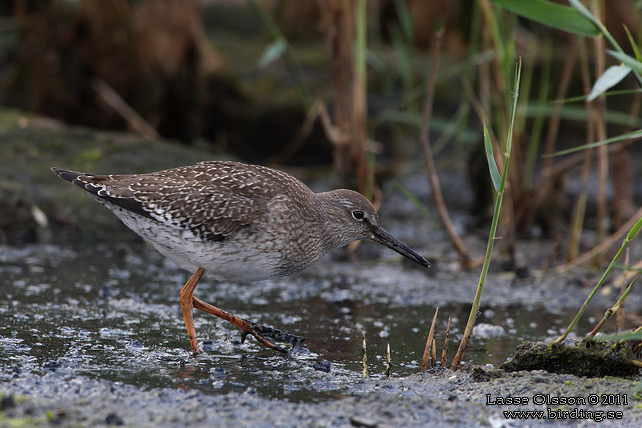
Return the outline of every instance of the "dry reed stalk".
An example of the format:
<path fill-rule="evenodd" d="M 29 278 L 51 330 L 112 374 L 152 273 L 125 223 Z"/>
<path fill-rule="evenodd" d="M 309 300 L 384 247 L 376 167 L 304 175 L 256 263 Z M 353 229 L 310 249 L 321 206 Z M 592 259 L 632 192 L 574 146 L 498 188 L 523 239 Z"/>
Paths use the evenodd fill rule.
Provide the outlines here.
<path fill-rule="evenodd" d="M 433 338 L 431 348 L 431 367 L 435 367 L 436 365 L 436 341 L 434 337 Z"/>
<path fill-rule="evenodd" d="M 92 85 L 95 90 L 104 104 L 108 106 L 124 119 L 132 130 L 147 139 L 157 139 L 159 135 L 155 128 L 151 125 L 130 106 L 112 87 L 103 80 L 99 78 L 95 78 Z"/>
<path fill-rule="evenodd" d="M 607 189 L 609 157 L 606 145 L 602 145 L 597 148 L 598 171 L 597 207 L 596 216 L 596 231 L 595 242 L 600 243 L 606 234 L 605 223 L 607 216 Z M 592 118 L 595 122 L 596 128 L 596 137 L 598 141 L 604 141 L 607 137 L 606 122 L 606 97 L 599 97 L 595 100 L 591 102 L 595 104 L 594 114 Z M 604 73 L 605 67 L 605 42 L 603 37 L 592 38 L 594 46 L 595 76 L 600 76 Z M 603 23 L 604 19 L 603 1 L 601 8 L 597 1 L 592 1 L 591 4 L 592 13 Z M 596 257 L 596 263 L 599 265 L 601 261 L 600 253 Z"/>
<path fill-rule="evenodd" d="M 580 191 L 573 207 L 567 251 L 567 260 L 571 260 L 577 257 L 579 253 L 580 238 L 582 233 L 587 201 L 587 182 L 590 171 L 593 149 L 591 148 L 585 151 L 580 176 Z M 583 90 L 586 94 L 590 93 L 591 84 L 590 81 L 590 74 L 588 68 L 588 60 L 584 41 L 573 38 L 574 43 L 579 44 L 580 62 L 580 67 Z M 592 143 L 594 140 L 594 131 L 593 122 L 589 120 L 585 122 L 586 128 L 586 135 L 585 139 L 586 143 Z M 589 103 L 586 105 L 588 116 L 592 116 L 592 111 L 593 105 Z"/>
<path fill-rule="evenodd" d="M 435 326 L 439 308 L 437 307 L 434 315 L 426 342 L 424 352 L 422 358 L 421 366 L 420 367 L 422 371 L 426 370 L 428 366 L 428 361 L 433 351 L 432 350 L 434 342 L 434 334 Z M 432 363 L 433 367 L 435 361 L 433 357 Z"/>
<path fill-rule="evenodd" d="M 549 156 L 553 153 L 558 134 L 563 106 L 563 103 L 559 102 L 554 105 L 547 130 L 548 129 L 544 145 L 544 155 L 542 169 L 536 181 L 529 192 L 521 197 L 522 202 L 517 210 L 516 217 L 520 223 L 521 230 L 528 230 L 532 224 L 541 205 L 554 191 L 556 182 L 559 175 L 553 172 L 565 173 L 565 169 L 556 169 L 553 163 L 553 157 Z M 577 57 L 577 49 L 571 49 L 565 60 L 562 71 L 556 96 L 556 100 L 560 101 L 566 98 L 573 73 L 573 66 Z"/>
<path fill-rule="evenodd" d="M 615 243 L 619 241 L 621 237 L 625 235 L 628 231 L 642 216 L 642 207 L 633 214 L 634 215 L 614 233 L 608 237 L 604 239 L 597 245 L 590 250 L 584 253 L 578 257 L 562 265 L 558 266 L 554 269 L 556 273 L 561 273 L 573 267 L 587 262 L 594 258 L 598 255 L 602 254 Z"/>
<path fill-rule="evenodd" d="M 635 203 L 633 197 L 633 185 L 632 160 L 631 154 L 627 150 L 628 146 L 635 141 L 630 139 L 616 144 L 620 149 L 609 152 L 611 162 L 610 167 L 613 192 L 611 208 L 612 216 L 612 223 L 614 228 L 618 228 L 621 224 L 635 209 Z M 630 132 L 636 129 L 636 122 L 640 116 L 640 111 L 642 99 L 642 93 L 634 93 L 630 109 L 628 131 Z M 622 312 L 618 311 L 618 315 Z"/>
<path fill-rule="evenodd" d="M 372 172 L 370 170 L 366 155 L 368 147 L 367 122 L 367 90 L 366 50 L 367 22 L 366 0 L 357 0 L 353 10 L 353 15 L 355 19 L 354 28 L 355 35 L 354 44 L 354 61 L 352 70 L 353 92 L 353 109 L 352 113 L 353 129 L 351 148 L 351 159 L 356 167 L 358 182 L 358 190 L 368 198 L 372 200 L 373 186 Z"/>
<path fill-rule="evenodd" d="M 447 323 L 447 325 L 442 353 L 441 360 L 441 367 L 445 368 L 447 363 L 447 355 L 449 338 L 450 332 L 451 316 L 449 315 Z"/>
<path fill-rule="evenodd" d="M 386 378 L 390 378 L 391 376 L 391 356 L 390 345 L 388 342 L 387 346 L 386 361 L 387 361 L 385 375 L 386 373 Z"/>
<path fill-rule="evenodd" d="M 362 363 L 363 367 L 362 372 L 363 379 L 368 377 L 367 362 L 367 354 L 366 339 L 365 332 L 362 332 L 363 339 L 362 344 L 362 350 L 363 354 Z"/>
<path fill-rule="evenodd" d="M 496 94 L 503 94 L 505 90 L 505 84 L 501 69 L 502 69 L 501 62 L 502 60 L 501 55 L 494 55 L 493 62 L 494 82 L 496 85 Z M 494 15 L 495 14 L 489 1 L 490 0 L 479 0 L 480 7 L 484 20 L 487 24 L 487 28 L 490 28 L 491 24 L 490 23 L 495 20 Z M 492 49 L 497 53 L 502 51 L 501 47 L 498 44 L 498 40 L 494 37 L 489 37 L 493 45 Z M 483 45 L 489 44 L 487 43 Z"/>
<path fill-rule="evenodd" d="M 353 127 L 353 115 L 351 81 L 352 71 L 351 67 L 352 51 L 352 44 L 354 37 L 354 22 L 351 3 L 340 0 L 319 1 L 322 18 L 322 26 L 325 37 L 330 50 L 331 72 L 335 103 L 334 108 L 334 125 L 338 130 L 338 134 L 344 137 L 332 139 L 333 135 L 326 135 L 334 147 L 334 157 L 335 169 L 338 175 L 340 186 L 345 186 L 350 157 L 349 145 Z M 329 126 L 323 126 L 327 130 Z"/>
<path fill-rule="evenodd" d="M 467 248 L 457 233 L 449 217 L 441 189 L 432 153 L 430 142 L 430 124 L 432 116 L 432 112 L 436 77 L 438 69 L 441 45 L 443 36 L 443 29 L 435 35 L 433 43 L 433 50 L 431 67 L 429 73 L 427 89 L 424 105 L 420 139 L 426 162 L 428 177 L 432 190 L 433 199 L 441 221 L 452 243 L 460 257 L 463 266 L 467 269 L 472 269 L 478 264 L 471 259 Z"/>

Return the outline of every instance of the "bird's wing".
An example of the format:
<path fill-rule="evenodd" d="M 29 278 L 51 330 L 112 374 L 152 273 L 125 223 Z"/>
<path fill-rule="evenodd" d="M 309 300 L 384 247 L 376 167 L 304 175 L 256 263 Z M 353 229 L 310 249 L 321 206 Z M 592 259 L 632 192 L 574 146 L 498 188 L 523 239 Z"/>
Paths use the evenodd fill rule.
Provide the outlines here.
<path fill-rule="evenodd" d="M 177 168 L 145 174 L 123 175 L 98 175 L 86 174 L 53 168 L 58 175 L 84 189 L 97 197 L 122 208 L 173 227 L 190 230 L 201 239 L 220 240 L 242 228 L 249 227 L 267 213 L 269 201 L 279 194 L 279 186 L 266 186 L 264 172 L 250 167 L 236 168 L 231 162 L 205 162 L 193 166 Z"/>

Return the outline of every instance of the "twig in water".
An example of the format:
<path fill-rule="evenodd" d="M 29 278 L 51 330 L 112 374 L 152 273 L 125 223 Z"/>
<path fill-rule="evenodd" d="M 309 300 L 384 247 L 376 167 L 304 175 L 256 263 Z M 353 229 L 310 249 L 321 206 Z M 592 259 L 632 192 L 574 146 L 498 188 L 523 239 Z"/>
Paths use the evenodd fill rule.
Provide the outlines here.
<path fill-rule="evenodd" d="M 363 340 L 362 344 L 363 358 L 362 363 L 363 361 L 363 378 L 367 378 L 368 376 L 367 363 L 367 354 L 366 341 L 365 332 L 362 332 Z"/>
<path fill-rule="evenodd" d="M 421 370 L 424 371 L 428 368 L 428 361 L 431 354 L 431 348 L 433 348 L 433 342 L 435 325 L 438 313 L 439 308 L 437 307 L 432 321 L 425 347 L 422 359 L 421 366 Z M 434 358 L 433 363 L 434 365 Z"/>
<path fill-rule="evenodd" d="M 431 349 L 431 367 L 435 367 L 436 365 L 436 341 L 434 337 L 433 337 Z"/>
<path fill-rule="evenodd" d="M 386 378 L 390 378 L 391 376 L 391 358 L 390 345 L 388 342 L 387 347 L 387 355 L 386 374 Z"/>
<path fill-rule="evenodd" d="M 448 344 L 450 331 L 451 317 L 449 314 L 448 318 L 447 325 L 444 342 L 444 346 L 442 351 L 441 362 L 441 367 L 446 367 L 447 359 Z"/>

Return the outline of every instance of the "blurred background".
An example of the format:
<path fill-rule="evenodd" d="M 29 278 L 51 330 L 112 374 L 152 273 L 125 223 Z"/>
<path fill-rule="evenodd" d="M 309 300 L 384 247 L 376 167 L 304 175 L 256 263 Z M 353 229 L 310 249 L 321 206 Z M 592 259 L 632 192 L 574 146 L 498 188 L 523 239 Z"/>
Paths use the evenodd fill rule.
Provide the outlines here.
<path fill-rule="evenodd" d="M 489 224 L 494 197 L 483 146 L 482 119 L 489 125 L 499 167 L 508 129 L 516 60 L 521 56 L 524 68 L 516 121 L 506 210 L 502 223 L 509 258 L 514 266 L 516 242 L 522 238 L 554 237 L 558 261 L 571 260 L 625 224 L 635 213 L 635 200 L 640 194 L 634 139 L 625 136 L 641 127 L 639 85 L 631 72 L 616 85 L 617 93 L 586 102 L 586 96 L 600 75 L 618 60 L 609 55 L 605 37 L 581 33 L 571 20 L 545 25 L 504 8 L 511 1 L 419 0 L 320 1 L 272 0 L 140 0 L 12 0 L 0 4 L 0 76 L 2 184 L 0 188 L 0 239 L 6 242 L 42 239 L 39 226 L 68 223 L 70 199 L 50 197 L 48 189 L 50 165 L 95 172 L 141 172 L 203 159 L 230 158 L 298 170 L 299 176 L 330 173 L 332 186 L 355 187 L 380 205 L 385 194 L 400 193 L 437 224 L 426 173 L 441 175 L 447 207 L 469 216 L 455 227 L 463 236 Z M 640 37 L 641 0 L 590 1 L 583 3 L 601 21 L 624 52 L 633 56 Z M 553 157 L 560 151 L 615 137 L 616 142 Z M 403 182 L 414 175 L 422 185 Z M 122 134 L 94 134 L 105 131 L 118 131 Z"/>

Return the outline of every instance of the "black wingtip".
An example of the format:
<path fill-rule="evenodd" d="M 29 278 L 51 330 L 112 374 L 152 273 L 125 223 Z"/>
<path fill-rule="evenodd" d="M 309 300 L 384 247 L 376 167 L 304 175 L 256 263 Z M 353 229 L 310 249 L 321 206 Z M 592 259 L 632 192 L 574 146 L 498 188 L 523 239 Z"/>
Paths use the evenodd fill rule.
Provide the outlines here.
<path fill-rule="evenodd" d="M 55 167 L 52 167 L 51 170 L 57 175 L 61 178 L 83 189 L 92 193 L 96 193 L 98 189 L 93 186 L 85 181 L 80 179 L 80 177 L 91 177 L 91 174 L 87 174 L 75 171 L 67 170 Z"/>
<path fill-rule="evenodd" d="M 51 170 L 61 178 L 81 188 L 91 194 L 99 198 L 112 204 L 146 217 L 152 218 L 151 214 L 145 209 L 140 201 L 132 197 L 125 197 L 121 196 L 115 197 L 110 195 L 104 184 L 95 184 L 95 180 L 101 181 L 107 176 L 100 176 L 62 169 L 52 166 Z"/>
<path fill-rule="evenodd" d="M 51 170 L 57 175 L 61 178 L 67 181 L 72 182 L 78 178 L 79 176 L 83 175 L 83 174 L 79 172 L 71 171 L 55 167 L 52 167 Z"/>

